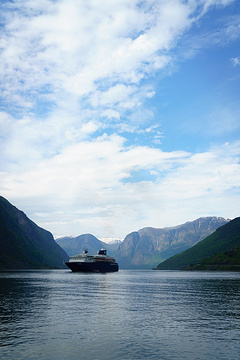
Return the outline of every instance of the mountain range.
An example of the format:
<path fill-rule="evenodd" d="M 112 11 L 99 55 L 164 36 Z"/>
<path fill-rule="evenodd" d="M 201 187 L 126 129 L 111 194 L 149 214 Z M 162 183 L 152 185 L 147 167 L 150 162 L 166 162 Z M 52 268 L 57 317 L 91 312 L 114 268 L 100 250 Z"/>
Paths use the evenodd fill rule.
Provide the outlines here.
<path fill-rule="evenodd" d="M 240 217 L 238 217 L 221 227 L 220 227 L 213 233 L 200 242 L 185 251 L 174 256 L 159 264 L 156 269 L 159 270 L 228 270 L 240 270 Z"/>
<path fill-rule="evenodd" d="M 155 228 L 147 227 L 135 232 L 128 234 L 122 242 L 114 244 L 107 244 L 99 240 L 94 236 L 90 234 L 84 234 L 74 238 L 70 237 L 59 238 L 55 241 L 71 256 L 80 253 L 86 249 L 90 252 L 95 253 L 102 247 L 106 248 L 109 254 L 115 256 L 118 263 L 121 269 L 151 269 L 169 257 L 178 253 L 192 246 L 213 232 L 219 227 L 230 221 L 220 217 L 205 217 L 178 226 L 163 228 Z"/>
<path fill-rule="evenodd" d="M 51 233 L 41 228 L 29 219 L 23 212 L 19 210 L 4 198 L 0 196 L 0 269 L 25 269 L 60 268 L 64 268 L 63 261 L 68 259 L 68 255 L 66 253 L 55 241 Z"/>
<path fill-rule="evenodd" d="M 225 224 L 229 221 L 220 217 L 203 217 L 191 222 L 172 227 L 162 228 L 155 228 L 147 227 L 131 233 L 126 236 L 124 240 L 119 246 L 116 256 L 121 268 L 137 269 L 142 268 L 150 269 L 171 256 L 183 251 L 197 243 L 216 230 L 220 226 Z"/>
<path fill-rule="evenodd" d="M 91 253 L 95 253 L 103 247 L 106 248 L 109 254 L 115 257 L 121 269 L 150 269 L 154 267 L 160 270 L 164 266 L 168 266 L 166 259 L 172 259 L 172 256 L 181 253 L 181 258 L 183 253 L 187 249 L 192 249 L 203 241 L 204 252 L 200 246 L 200 248 L 206 258 L 220 252 L 223 249 L 218 246 L 223 240 L 219 240 L 210 242 L 204 242 L 211 233 L 213 237 L 226 225 L 233 223 L 226 219 L 218 217 L 204 217 L 178 226 L 163 228 L 156 228 L 146 227 L 137 231 L 128 234 L 122 242 L 118 241 L 109 244 L 101 241 L 91 234 L 84 234 L 77 237 L 65 237 L 55 240 L 50 232 L 45 230 L 38 226 L 26 216 L 23 212 L 19 210 L 4 198 L 0 196 L 0 269 L 27 269 L 60 268 L 64 267 L 64 261 L 73 255 L 80 253 L 86 249 Z M 223 250 L 228 253 L 223 256 L 233 258 L 238 256 L 238 250 L 233 247 L 232 238 L 238 237 L 240 229 L 230 227 L 229 233 L 236 231 L 226 239 L 230 246 L 224 246 Z M 193 261 L 191 257 L 191 261 L 182 262 L 180 268 L 195 266 L 204 259 Z M 216 262 L 216 258 L 208 261 Z"/>

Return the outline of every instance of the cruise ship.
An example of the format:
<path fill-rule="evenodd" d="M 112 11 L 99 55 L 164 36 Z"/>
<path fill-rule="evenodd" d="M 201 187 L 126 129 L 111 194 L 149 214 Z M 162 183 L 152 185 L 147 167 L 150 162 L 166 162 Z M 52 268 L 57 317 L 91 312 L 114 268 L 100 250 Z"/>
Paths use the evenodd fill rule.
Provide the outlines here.
<path fill-rule="evenodd" d="M 81 254 L 70 257 L 69 261 L 64 263 L 73 271 L 71 272 L 104 272 L 102 273 L 111 272 L 115 272 L 119 270 L 119 267 L 117 263 L 113 257 L 107 255 L 107 251 L 104 249 L 100 249 L 96 255 L 90 255 L 86 249 L 82 254 Z"/>

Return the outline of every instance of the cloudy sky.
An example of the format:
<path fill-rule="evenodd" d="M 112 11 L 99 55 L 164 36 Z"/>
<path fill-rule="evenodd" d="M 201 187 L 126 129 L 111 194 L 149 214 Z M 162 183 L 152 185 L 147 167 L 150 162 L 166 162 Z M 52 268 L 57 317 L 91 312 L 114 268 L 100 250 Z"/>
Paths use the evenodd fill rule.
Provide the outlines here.
<path fill-rule="evenodd" d="M 171 226 L 194 220 L 202 216 L 218 216 L 233 218 L 240 215 L 240 6 L 239 0 L 2 0 L 0 7 L 0 76 L 1 80 L 0 145 L 0 193 L 40 226 L 52 232 L 55 237 L 91 233 L 100 238 L 123 238 L 130 232 L 146 226 L 159 227 Z"/>

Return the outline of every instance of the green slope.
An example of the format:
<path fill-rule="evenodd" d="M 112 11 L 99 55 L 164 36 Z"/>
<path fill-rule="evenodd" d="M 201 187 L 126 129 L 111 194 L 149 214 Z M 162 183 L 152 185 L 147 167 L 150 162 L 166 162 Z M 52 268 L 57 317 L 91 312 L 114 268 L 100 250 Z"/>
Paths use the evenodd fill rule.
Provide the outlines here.
<path fill-rule="evenodd" d="M 237 249 L 240 245 L 240 216 L 231 221 L 225 225 L 219 228 L 212 234 L 206 238 L 189 249 L 170 258 L 158 265 L 156 269 L 161 270 L 196 269 L 207 269 L 207 263 L 212 264 L 209 268 L 216 268 L 217 270 L 216 263 L 216 256 L 220 257 L 218 263 L 218 269 L 221 263 L 220 258 L 225 261 L 225 266 L 226 270 L 227 261 L 231 261 L 228 258 L 227 252 L 234 250 L 236 250 L 234 266 L 238 265 L 238 251 Z M 214 256 L 215 258 L 209 259 Z M 201 262 L 206 261 L 203 263 Z"/>
<path fill-rule="evenodd" d="M 238 246 L 234 248 L 234 249 L 226 251 L 223 253 L 218 253 L 209 258 L 203 259 L 199 264 L 193 265 L 183 268 L 185 270 L 202 270 L 233 271 L 240 271 L 240 246 Z"/>

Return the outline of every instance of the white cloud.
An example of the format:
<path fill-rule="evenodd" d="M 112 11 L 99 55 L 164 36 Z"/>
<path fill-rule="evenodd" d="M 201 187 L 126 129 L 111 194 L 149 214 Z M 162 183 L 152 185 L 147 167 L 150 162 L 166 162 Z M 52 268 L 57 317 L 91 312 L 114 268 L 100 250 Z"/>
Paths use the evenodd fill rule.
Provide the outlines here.
<path fill-rule="evenodd" d="M 73 101 L 84 101 L 85 106 L 90 105 L 101 108 L 101 113 L 106 110 L 105 106 L 111 106 L 117 103 L 121 105 L 121 109 L 116 110 L 124 113 L 126 108 L 132 110 L 145 100 L 154 96 L 154 91 L 143 87 L 141 92 L 138 87 L 144 79 L 155 72 L 165 68 L 171 63 L 171 56 L 170 51 L 184 31 L 197 19 L 196 12 L 201 15 L 201 9 L 195 1 L 183 2 L 178 0 L 162 1 L 148 1 L 140 2 L 136 0 L 117 1 L 111 2 L 106 0 L 100 3 L 92 0 L 88 2 L 72 0 L 35 2 L 16 0 L 13 7 L 9 4 L 9 12 L 4 12 L 6 24 L 3 35 L 0 41 L 1 49 L 0 72 L 3 87 L 2 96 L 3 100 L 12 107 L 21 107 L 32 111 L 38 116 L 41 109 L 48 101 L 55 102 L 56 106 L 61 108 L 65 102 L 68 112 Z M 215 4 L 227 5 L 226 1 L 205 1 L 200 2 L 202 6 L 208 7 Z"/>
<path fill-rule="evenodd" d="M 103 117 L 107 117 L 109 119 L 115 118 L 116 119 L 120 119 L 120 115 L 118 111 L 112 109 L 108 109 L 104 111 L 103 111 L 101 115 Z"/>
<path fill-rule="evenodd" d="M 127 86 L 123 84 L 118 84 L 109 88 L 107 91 L 103 92 L 98 91 L 92 96 L 92 100 L 91 101 L 94 107 L 95 106 L 101 105 L 105 105 L 109 106 L 124 102 L 131 96 L 136 89 L 132 86 Z"/>
<path fill-rule="evenodd" d="M 205 10 L 211 6 L 225 6 L 230 4 L 235 0 L 205 0 L 201 2 L 204 3 L 204 8 Z"/>
<path fill-rule="evenodd" d="M 239 146 L 228 145 L 223 149 L 210 150 L 200 154 L 192 154 L 181 151 L 163 151 L 156 147 L 135 145 L 129 146 L 127 140 L 118 134 L 125 131 L 133 135 L 152 136 L 155 144 L 159 144 L 162 133 L 154 118 L 153 108 L 146 108 L 145 104 L 154 100 L 157 85 L 150 82 L 156 74 L 170 66 L 173 60 L 171 52 L 184 32 L 212 5 L 226 5 L 232 1 L 222 0 L 189 1 L 171 0 L 166 1 L 110 0 L 56 0 L 15 0 L 1 5 L 2 24 L 0 42 L 0 59 L 1 95 L 3 110 L 0 114 L 0 128 L 1 172 L 0 185 L 1 193 L 39 224 L 56 234 L 77 235 L 83 232 L 95 232 L 99 236 L 123 237 L 128 232 L 143 226 L 175 225 L 175 221 L 186 221 L 197 214 L 204 215 L 211 209 L 215 216 L 219 208 L 226 209 L 226 217 L 236 213 L 236 199 L 231 201 L 230 189 L 238 188 L 239 180 Z M 232 130 L 237 126 L 237 112 L 232 113 Z M 229 117 L 227 111 L 222 116 L 222 123 Z M 233 64 L 238 65 L 238 58 L 233 58 Z M 114 129 L 115 135 L 109 135 Z"/>
<path fill-rule="evenodd" d="M 240 64 L 240 57 L 234 57 L 236 58 L 231 58 L 231 60 L 234 66 L 239 66 Z"/>
<path fill-rule="evenodd" d="M 94 1 L 85 2 L 73 0 L 52 2 L 44 0 L 44 7 L 39 2 L 19 1 L 14 2 L 14 6 L 6 16 L 5 34 L 1 39 L 1 61 L 0 72 L 6 89 L 15 89 L 5 95 L 8 101 L 16 101 L 16 95 L 23 95 L 30 91 L 25 100 L 19 97 L 18 105 L 25 106 L 35 101 L 34 92 L 47 86 L 54 95 L 56 103 L 61 103 L 63 95 L 81 97 L 91 93 L 95 93 L 101 104 L 105 104 L 109 96 L 121 86 L 133 90 L 128 83 L 139 83 L 144 76 L 154 69 L 164 68 L 170 60 L 169 56 L 160 52 L 171 48 L 176 39 L 191 23 L 191 14 L 194 10 L 193 4 L 184 4 L 178 0 L 164 1 L 158 2 L 152 1 L 140 3 L 136 0 L 130 1 L 114 1 L 114 3 L 105 0 L 99 4 Z M 103 79 L 106 88 L 100 96 Z M 125 81 L 126 83 L 112 85 L 117 81 Z M 15 92 L 15 99 L 11 98 Z"/>
<path fill-rule="evenodd" d="M 240 146 L 239 142 L 233 145 L 225 144 L 224 147 L 214 148 L 205 153 L 193 154 L 182 152 L 164 152 L 160 150 L 142 146 L 126 148 L 124 144 L 125 139 L 116 135 L 110 137 L 106 135 L 93 141 L 87 141 L 64 149 L 62 153 L 40 163 L 35 168 L 21 173 L 2 173 L 0 185 L 4 195 L 16 205 L 26 211 L 28 215 L 40 225 L 49 229 L 56 235 L 64 234 L 75 235 L 90 231 L 99 237 L 103 235 L 108 223 L 112 230 L 111 236 L 125 237 L 126 233 L 144 226 L 165 226 L 183 222 L 201 216 L 211 215 L 236 216 L 239 193 L 235 192 L 235 198 L 231 198 L 233 189 L 239 189 L 240 177 L 240 167 L 238 160 L 240 153 Z M 134 172 L 142 171 L 147 176 L 145 181 L 133 180 Z M 48 213 L 48 222 L 36 213 Z"/>

